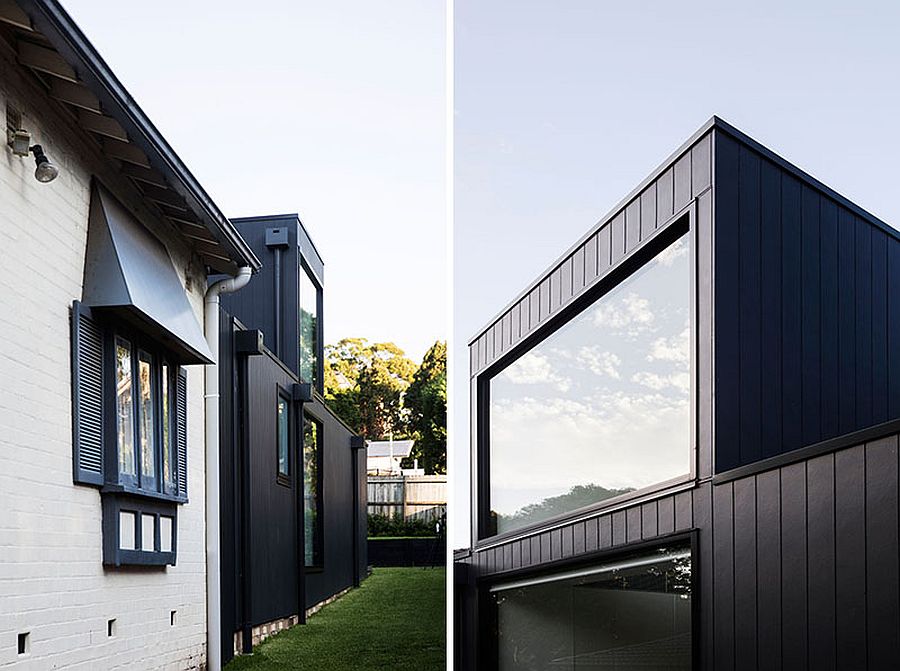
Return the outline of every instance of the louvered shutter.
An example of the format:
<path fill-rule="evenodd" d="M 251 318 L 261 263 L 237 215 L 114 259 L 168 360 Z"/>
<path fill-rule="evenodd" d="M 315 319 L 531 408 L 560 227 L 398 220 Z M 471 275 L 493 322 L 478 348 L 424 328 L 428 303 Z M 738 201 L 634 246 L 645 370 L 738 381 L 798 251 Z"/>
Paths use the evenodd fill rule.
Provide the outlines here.
<path fill-rule="evenodd" d="M 176 424 L 175 436 L 176 440 L 176 469 L 179 497 L 186 500 L 187 496 L 187 371 L 183 368 L 179 368 L 176 383 L 176 412 L 175 416 Z"/>
<path fill-rule="evenodd" d="M 95 485 L 103 485 L 103 456 L 104 434 L 103 407 L 104 385 L 104 339 L 102 329 L 92 317 L 90 309 L 75 300 L 73 304 L 71 319 L 72 345 L 72 401 L 73 423 L 73 476 L 76 483 Z"/>

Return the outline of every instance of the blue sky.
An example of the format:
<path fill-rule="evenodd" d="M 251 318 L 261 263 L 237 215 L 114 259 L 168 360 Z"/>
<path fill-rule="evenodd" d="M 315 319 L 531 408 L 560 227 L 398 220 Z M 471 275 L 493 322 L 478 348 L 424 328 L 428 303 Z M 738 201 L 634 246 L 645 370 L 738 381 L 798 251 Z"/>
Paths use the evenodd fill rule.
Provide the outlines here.
<path fill-rule="evenodd" d="M 376 3 L 359 0 L 248 3 L 160 0 L 150 3 L 116 3 L 98 0 L 63 0 L 66 9 L 228 217 L 298 211 L 326 262 L 325 342 L 348 336 L 394 341 L 417 360 L 434 340 L 446 337 L 445 151 L 446 137 L 445 53 L 445 8 L 443 0 L 394 0 Z"/>
<path fill-rule="evenodd" d="M 895 3 L 769 2 L 742 3 L 658 2 L 617 3 L 583 0 L 557 2 L 456 0 L 454 25 L 455 211 L 454 231 L 454 387 L 451 392 L 456 411 L 450 431 L 455 505 L 450 527 L 453 547 L 468 545 L 468 339 L 714 113 L 720 116 L 871 212 L 896 226 L 900 219 L 900 199 L 894 158 L 900 153 L 898 132 L 900 51 L 900 6 Z"/>

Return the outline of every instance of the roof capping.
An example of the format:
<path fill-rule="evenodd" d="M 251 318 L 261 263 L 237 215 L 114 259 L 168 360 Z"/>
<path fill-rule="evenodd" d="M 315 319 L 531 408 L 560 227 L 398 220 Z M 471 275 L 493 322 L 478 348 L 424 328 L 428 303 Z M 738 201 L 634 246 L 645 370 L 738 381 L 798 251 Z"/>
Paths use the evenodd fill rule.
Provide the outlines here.
<path fill-rule="evenodd" d="M 820 191 L 840 205 L 896 239 L 900 240 L 900 231 L 854 203 L 727 122 L 718 116 L 713 115 L 633 189 L 619 201 L 584 234 L 548 266 L 531 282 L 468 339 L 466 346 L 470 347 L 520 301 L 526 296 L 604 225 L 610 221 L 647 187 L 667 170 L 695 144 L 712 130 L 725 133 L 754 150 L 766 159 L 793 175 L 799 180 Z"/>

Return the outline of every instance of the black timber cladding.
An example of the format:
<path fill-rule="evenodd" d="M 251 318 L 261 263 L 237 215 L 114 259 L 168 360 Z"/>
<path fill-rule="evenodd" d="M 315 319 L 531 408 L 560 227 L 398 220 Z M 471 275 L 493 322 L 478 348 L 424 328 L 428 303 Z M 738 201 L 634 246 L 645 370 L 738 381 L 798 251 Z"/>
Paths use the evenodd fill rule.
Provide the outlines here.
<path fill-rule="evenodd" d="M 458 626 L 476 640 L 479 635 L 479 604 L 485 585 L 524 573 L 548 571 L 564 562 L 688 531 L 696 533 L 694 570 L 698 573 L 699 668 L 890 668 L 900 656 L 900 575 L 898 571 L 898 434 L 900 427 L 900 237 L 896 231 L 722 121 L 714 118 L 469 343 L 474 411 L 477 407 L 475 379 L 502 367 L 590 300 L 616 263 L 644 244 L 654 196 L 657 212 L 679 212 L 692 200 L 696 235 L 696 482 L 609 508 L 601 505 L 517 534 L 474 541 L 474 549 L 457 557 Z M 457 649 L 458 668 L 477 668 L 476 649 Z M 693 158 L 706 140 L 709 171 L 695 172 Z M 477 458 L 473 460 L 473 482 L 480 484 Z M 479 437 L 473 411 L 473 449 Z"/>
<path fill-rule="evenodd" d="M 727 133 L 717 131 L 715 143 L 715 378 L 716 470 L 720 472 L 888 421 L 900 415 L 900 235 L 813 182 L 801 178 L 753 146 Z"/>
<path fill-rule="evenodd" d="M 700 579 L 694 598 L 699 600 L 699 654 L 702 669 L 745 669 L 768 668 L 801 669 L 892 668 L 900 654 L 900 575 L 897 570 L 898 540 L 898 433 L 716 486 L 707 480 L 695 488 L 542 531 L 457 558 L 466 568 L 457 570 L 457 599 L 463 630 L 477 638 L 477 611 L 472 604 L 479 586 L 530 570 L 552 570 L 554 563 L 601 551 L 628 547 L 690 530 L 698 531 L 695 569 Z M 458 668 L 473 668 L 472 649 L 462 646 Z"/>

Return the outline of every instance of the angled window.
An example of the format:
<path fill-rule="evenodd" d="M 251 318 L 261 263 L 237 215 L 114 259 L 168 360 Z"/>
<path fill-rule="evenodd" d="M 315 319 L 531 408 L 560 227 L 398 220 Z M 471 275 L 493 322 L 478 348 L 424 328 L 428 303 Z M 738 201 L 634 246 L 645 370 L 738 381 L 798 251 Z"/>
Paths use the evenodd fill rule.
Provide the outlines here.
<path fill-rule="evenodd" d="M 276 424 L 277 458 L 277 480 L 283 484 L 291 485 L 290 477 L 291 473 L 290 464 L 290 404 L 288 399 L 279 391 L 277 399 Z"/>
<path fill-rule="evenodd" d="M 625 556 L 620 559 L 548 575 L 497 584 L 489 588 L 489 613 L 496 636 L 496 668 L 502 671 L 517 669 L 559 669 L 563 671 L 581 669 L 692 669 L 692 567 L 691 552 L 689 546 L 675 546 Z"/>
<path fill-rule="evenodd" d="M 176 504 L 187 501 L 187 375 L 183 365 L 212 363 L 212 356 L 180 278 L 165 246 L 118 200 L 95 179 L 91 194 L 82 301 L 74 301 L 71 314 L 72 354 L 73 481 L 100 488 L 103 505 L 104 561 L 107 565 L 175 563 Z"/>
<path fill-rule="evenodd" d="M 481 440 L 479 448 L 487 482 L 481 485 L 481 538 L 525 528 L 582 508 L 689 477 L 692 469 L 691 430 L 691 313 L 692 259 L 689 233 L 685 233 L 537 344 L 497 370 L 488 371 L 479 381 Z"/>
<path fill-rule="evenodd" d="M 319 371 L 322 345 L 320 339 L 319 307 L 321 300 L 321 289 L 306 268 L 301 265 L 300 271 L 299 302 L 299 355 L 300 377 L 303 382 L 311 383 L 315 388 L 321 390 L 321 381 L 319 377 Z"/>
<path fill-rule="evenodd" d="M 322 424 L 318 421 L 306 414 L 304 423 L 303 440 L 303 477 L 305 566 L 310 567 L 321 567 L 323 563 L 323 523 L 322 498 Z"/>

